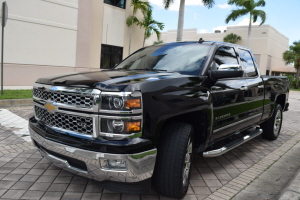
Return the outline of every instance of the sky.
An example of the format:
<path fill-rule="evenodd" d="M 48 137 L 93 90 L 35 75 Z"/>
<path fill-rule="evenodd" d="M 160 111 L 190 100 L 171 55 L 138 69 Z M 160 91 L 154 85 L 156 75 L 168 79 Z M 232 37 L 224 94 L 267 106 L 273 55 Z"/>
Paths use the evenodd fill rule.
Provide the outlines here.
<path fill-rule="evenodd" d="M 228 0 L 215 0 L 215 4 L 213 8 L 204 7 L 201 0 L 186 0 L 184 25 L 184 29 L 191 28 L 197 28 L 198 32 L 214 32 L 215 29 L 220 30 L 224 29 L 224 27 L 234 25 L 249 25 L 249 16 L 245 16 L 238 18 L 235 22 L 232 21 L 227 24 L 225 22 L 226 17 L 229 15 L 230 11 L 236 8 L 236 7 L 227 4 Z M 272 26 L 289 39 L 290 46 L 295 41 L 300 40 L 300 0 L 265 0 L 267 6 L 257 8 L 266 11 L 267 17 L 265 24 Z M 178 17 L 178 13 L 180 0 L 175 0 L 168 10 L 163 9 L 163 0 L 149 0 L 149 1 L 153 7 L 153 18 L 158 21 L 164 23 L 165 27 L 162 32 L 169 30 L 177 29 Z"/>

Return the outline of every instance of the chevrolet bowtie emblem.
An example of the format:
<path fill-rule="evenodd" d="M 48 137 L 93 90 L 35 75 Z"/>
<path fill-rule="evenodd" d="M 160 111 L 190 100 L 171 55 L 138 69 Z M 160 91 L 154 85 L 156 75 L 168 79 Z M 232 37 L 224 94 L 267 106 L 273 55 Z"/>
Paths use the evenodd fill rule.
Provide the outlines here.
<path fill-rule="evenodd" d="M 55 110 L 57 108 L 51 104 L 53 103 L 47 103 L 43 106 L 49 111 L 47 112 L 51 112 Z"/>

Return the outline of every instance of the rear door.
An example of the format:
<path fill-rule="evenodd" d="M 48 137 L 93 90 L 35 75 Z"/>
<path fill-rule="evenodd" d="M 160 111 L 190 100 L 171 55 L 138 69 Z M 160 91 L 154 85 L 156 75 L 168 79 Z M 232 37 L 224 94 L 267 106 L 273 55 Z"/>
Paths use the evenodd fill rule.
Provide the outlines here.
<path fill-rule="evenodd" d="M 238 78 L 232 78 L 220 79 L 211 85 L 211 90 L 213 105 L 214 123 L 213 128 L 213 132 L 212 136 L 211 141 L 217 140 L 223 137 L 235 132 L 244 127 L 243 121 L 247 116 L 247 110 L 248 112 L 246 96 L 247 82 L 243 76 Z M 237 55 L 238 55 L 235 48 L 230 46 L 221 46 L 217 51 L 214 57 L 217 69 L 221 64 L 237 64 L 241 65 Z"/>
<path fill-rule="evenodd" d="M 263 81 L 257 69 L 258 69 L 255 60 L 249 50 L 239 48 L 240 61 L 241 61 L 243 69 L 244 69 L 244 75 L 247 82 L 248 87 L 246 93 L 246 98 L 248 102 L 247 106 L 248 108 L 248 119 L 246 123 L 246 125 L 253 125 L 257 123 L 261 120 L 262 115 L 264 106 L 264 86 Z"/>

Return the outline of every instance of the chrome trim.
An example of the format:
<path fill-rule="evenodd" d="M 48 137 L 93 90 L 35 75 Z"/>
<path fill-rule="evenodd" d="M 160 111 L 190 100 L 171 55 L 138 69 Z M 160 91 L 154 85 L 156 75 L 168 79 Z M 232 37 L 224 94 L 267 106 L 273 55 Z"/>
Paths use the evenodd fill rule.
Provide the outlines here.
<path fill-rule="evenodd" d="M 94 96 L 93 106 L 92 107 L 78 106 L 54 102 L 49 99 L 50 100 L 46 100 L 33 96 L 34 100 L 44 104 L 47 102 L 51 102 L 52 103 L 59 108 L 73 109 L 74 110 L 82 111 L 99 112 L 100 98 L 101 91 L 97 89 L 81 88 L 68 87 L 58 86 L 46 85 L 35 83 L 33 87 L 33 89 L 40 89 L 42 88 L 46 91 L 50 92 L 52 91 L 62 93 L 87 96 L 85 95 Z"/>
<path fill-rule="evenodd" d="M 242 86 L 240 89 L 240 90 L 245 91 L 249 90 L 248 89 L 248 87 L 246 86 Z"/>
<path fill-rule="evenodd" d="M 220 128 L 213 131 L 213 133 L 219 132 L 220 131 L 231 127 L 244 122 L 256 117 L 262 116 L 262 114 L 256 114 L 258 115 L 254 115 L 242 120 L 241 120 L 237 122 L 235 122 L 226 126 Z"/>
<path fill-rule="evenodd" d="M 85 114 L 77 112 L 61 110 L 59 110 L 55 112 L 57 112 L 67 114 L 80 116 L 85 117 L 89 117 L 93 119 L 93 133 L 92 137 L 94 138 L 98 137 L 98 136 L 97 132 L 98 134 L 100 131 L 99 127 L 100 126 L 96 125 L 100 123 L 99 115 L 91 114 Z M 64 129 L 57 127 L 53 127 L 47 126 L 49 127 L 56 131 L 62 132 L 67 134 L 68 133 L 78 134 L 76 135 L 80 136 L 85 136 L 86 138 L 90 138 L 90 135 L 83 134 L 79 133 Z M 44 106 L 34 102 L 33 105 L 44 109 Z M 35 118 L 38 120 L 41 120 L 36 116 L 36 112 L 35 114 Z"/>
<path fill-rule="evenodd" d="M 114 138 L 115 139 L 132 138 L 141 137 L 142 135 L 142 131 L 137 133 L 126 134 L 110 133 L 102 132 L 100 127 L 100 130 L 99 136 L 106 137 Z M 141 120 L 141 130 L 143 130 L 143 122 L 142 115 L 138 116 L 110 116 L 100 115 L 99 118 L 100 125 L 101 127 L 101 120 L 102 118 L 109 119 L 115 119 L 132 120 Z"/>
<path fill-rule="evenodd" d="M 131 116 L 129 117 L 121 115 L 128 114 L 140 114 L 143 112 L 142 105 L 142 94 L 140 91 L 128 92 L 101 92 L 99 89 L 81 88 L 58 86 L 47 85 L 35 83 L 34 85 L 34 89 L 42 89 L 46 91 L 52 91 L 65 93 L 69 94 L 90 95 L 94 95 L 94 103 L 92 107 L 88 108 L 89 107 L 75 106 L 61 103 L 57 103 L 50 100 L 46 100 L 35 97 L 32 98 L 35 100 L 34 105 L 43 108 L 46 103 L 50 103 L 57 108 L 52 112 L 54 113 L 58 112 L 68 114 L 80 116 L 85 117 L 91 117 L 93 120 L 93 133 L 92 137 L 96 138 L 99 136 L 107 137 L 117 139 L 129 138 L 142 137 L 142 131 L 138 133 L 126 134 L 109 133 L 101 132 L 101 118 L 116 119 L 141 119 L 142 122 L 142 115 L 138 116 Z M 101 95 L 125 96 L 140 97 L 141 99 L 141 109 L 132 110 L 128 111 L 116 110 L 101 110 Z M 70 133 L 79 137 L 84 137 L 90 140 L 90 135 L 82 134 L 68 130 L 62 129 L 58 127 L 49 127 L 55 130 L 66 134 Z M 120 114 L 120 116 L 109 116 L 94 114 L 99 112 L 105 114 Z M 93 113 L 81 113 L 81 111 L 93 112 Z M 35 119 L 39 120 L 35 113 Z M 67 111 L 62 109 L 71 109 Z"/>
<path fill-rule="evenodd" d="M 138 114 L 142 113 L 142 109 L 139 109 L 127 111 L 113 110 L 102 110 L 101 108 L 100 113 L 116 114 Z"/>
<path fill-rule="evenodd" d="M 82 170 L 75 167 L 72 167 L 68 162 L 68 161 L 61 159 L 55 156 L 50 154 L 47 152 L 43 150 L 41 150 L 39 151 L 45 153 L 42 155 L 48 159 L 48 160 L 52 160 L 54 162 L 52 163 L 57 163 L 62 165 L 65 167 L 63 168 L 68 168 L 69 170 L 73 170 L 80 173 L 87 174 L 87 171 Z"/>
<path fill-rule="evenodd" d="M 151 177 L 154 169 L 157 152 L 156 148 L 147 151 L 134 154 L 113 154 L 90 151 L 85 150 L 69 146 L 51 141 L 44 138 L 37 133 L 29 127 L 30 135 L 32 139 L 47 151 L 47 149 L 49 150 L 68 157 L 80 160 L 86 163 L 87 171 L 82 171 L 69 165 L 64 159 L 57 159 L 57 157 L 52 155 L 49 153 L 46 154 L 45 150 L 40 149 L 41 154 L 45 156 L 49 160 L 53 162 L 53 164 L 66 170 L 76 174 L 82 176 L 99 181 L 109 180 L 113 181 L 122 182 L 138 182 L 147 179 Z M 127 170 L 123 171 L 102 169 L 101 166 L 101 159 L 109 159 L 122 160 L 126 161 Z"/>
<path fill-rule="evenodd" d="M 261 134 L 264 131 L 261 129 L 256 129 L 255 131 L 245 136 L 239 140 L 233 142 L 228 144 L 221 148 L 214 150 L 203 152 L 203 157 L 216 157 L 221 155 L 227 152 L 240 145 L 244 143 Z"/>

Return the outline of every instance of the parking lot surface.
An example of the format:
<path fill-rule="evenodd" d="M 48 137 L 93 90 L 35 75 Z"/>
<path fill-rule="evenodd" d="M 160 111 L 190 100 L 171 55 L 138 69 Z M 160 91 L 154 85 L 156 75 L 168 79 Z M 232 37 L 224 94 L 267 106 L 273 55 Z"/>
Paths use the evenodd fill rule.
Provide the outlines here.
<path fill-rule="evenodd" d="M 47 160 L 42 158 L 40 154 L 31 143 L 28 136 L 27 123 L 28 118 L 33 115 L 32 107 L 19 107 L 21 108 L 0 109 L 0 199 L 49 199 L 53 200 L 58 199 L 103 199 L 115 200 L 125 199 L 132 200 L 169 199 L 165 197 L 160 196 L 154 191 L 140 195 L 132 195 L 122 194 L 103 189 L 97 185 L 96 181 L 80 177 L 65 171 L 53 165 Z M 194 154 L 194 162 L 189 190 L 184 199 L 192 200 L 211 199 L 230 199 L 235 196 L 275 163 L 283 155 L 291 149 L 300 139 L 300 119 L 299 121 L 300 107 L 296 105 L 300 103 L 300 92 L 291 92 L 289 101 L 291 105 L 289 111 L 284 113 L 284 117 L 282 129 L 279 138 L 275 141 L 270 141 L 263 139 L 259 136 L 252 140 L 221 156 L 214 158 L 203 158 L 198 154 Z"/>

